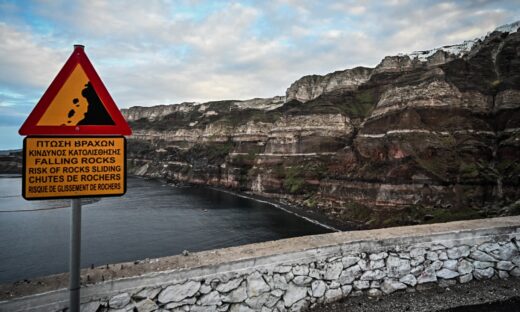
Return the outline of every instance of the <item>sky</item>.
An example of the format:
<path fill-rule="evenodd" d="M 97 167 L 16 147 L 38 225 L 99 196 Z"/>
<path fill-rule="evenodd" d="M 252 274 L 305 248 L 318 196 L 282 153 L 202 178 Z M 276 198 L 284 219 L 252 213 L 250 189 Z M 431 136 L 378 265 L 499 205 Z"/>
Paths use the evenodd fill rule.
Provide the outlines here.
<path fill-rule="evenodd" d="M 188 102 L 230 99 L 236 100 L 283 95 L 290 84 L 306 74 L 322 74 L 358 66 L 375 67 L 384 56 L 423 50 L 456 43 L 482 36 L 494 28 L 520 19 L 520 3 L 509 0 L 425 1 L 389 0 L 316 1 L 312 0 L 218 1 L 189 0 L 105 1 L 94 0 L 18 1 L 0 1 L 0 150 L 21 148 L 23 138 L 16 133 L 70 55 L 74 44 L 85 44 L 85 51 L 119 108 Z"/>

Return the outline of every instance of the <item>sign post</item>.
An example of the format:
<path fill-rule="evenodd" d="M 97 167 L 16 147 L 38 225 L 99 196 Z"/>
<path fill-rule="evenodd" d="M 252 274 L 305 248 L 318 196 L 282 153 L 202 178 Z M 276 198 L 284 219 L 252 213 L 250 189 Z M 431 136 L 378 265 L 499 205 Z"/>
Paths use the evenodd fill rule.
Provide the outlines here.
<path fill-rule="evenodd" d="M 126 192 L 126 140 L 124 135 L 131 135 L 131 130 L 86 55 L 82 45 L 75 45 L 72 54 L 19 130 L 19 134 L 25 136 L 23 150 L 23 165 L 22 196 L 27 200 L 58 199 L 71 198 L 72 210 L 70 239 L 69 280 L 70 300 L 69 311 L 78 312 L 80 308 L 81 226 L 81 197 L 123 196 Z"/>
<path fill-rule="evenodd" d="M 70 239 L 70 258 L 69 267 L 70 274 L 69 278 L 70 302 L 70 310 L 79 312 L 80 302 L 80 269 L 81 247 L 81 199 L 76 198 L 71 200 L 72 202 L 71 234 Z"/>

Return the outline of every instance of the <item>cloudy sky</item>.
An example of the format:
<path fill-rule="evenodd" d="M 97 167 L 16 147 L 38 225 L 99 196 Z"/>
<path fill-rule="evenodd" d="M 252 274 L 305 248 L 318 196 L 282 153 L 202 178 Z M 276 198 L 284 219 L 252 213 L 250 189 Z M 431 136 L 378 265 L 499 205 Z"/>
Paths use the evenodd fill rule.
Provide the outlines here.
<path fill-rule="evenodd" d="M 389 0 L 319 1 L 307 0 L 239 1 L 167 0 L 127 1 L 70 1 L 0 1 L 0 149 L 20 148 L 22 138 L 16 134 L 18 129 L 69 56 L 75 43 L 85 44 L 87 54 L 119 107 L 144 106 L 192 101 L 203 101 L 225 99 L 242 99 L 283 95 L 291 82 L 306 74 L 320 74 L 361 65 L 373 67 L 386 55 L 428 49 L 481 36 L 498 26 L 520 19 L 520 5 L 511 0 L 425 1 Z"/>

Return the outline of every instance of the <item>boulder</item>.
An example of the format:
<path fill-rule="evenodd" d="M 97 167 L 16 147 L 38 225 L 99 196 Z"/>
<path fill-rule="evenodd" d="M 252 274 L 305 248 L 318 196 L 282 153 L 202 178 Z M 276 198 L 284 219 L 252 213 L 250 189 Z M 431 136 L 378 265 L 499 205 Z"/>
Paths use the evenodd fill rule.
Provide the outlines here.
<path fill-rule="evenodd" d="M 383 292 L 379 289 L 369 289 L 367 293 L 367 296 L 373 298 L 378 298 L 382 296 L 383 294 Z"/>
<path fill-rule="evenodd" d="M 325 302 L 331 302 L 336 301 L 342 298 L 343 294 L 342 290 L 338 288 L 336 289 L 330 289 L 325 292 Z"/>
<path fill-rule="evenodd" d="M 252 274 L 247 278 L 247 292 L 249 297 L 255 297 L 267 292 L 271 290 L 269 286 L 265 281 L 260 273 L 256 272 Z"/>
<path fill-rule="evenodd" d="M 344 268 L 348 268 L 356 264 L 357 264 L 360 259 L 359 257 L 349 256 L 345 256 L 347 257 L 343 257 L 342 260 L 341 259 Z"/>
<path fill-rule="evenodd" d="M 516 277 L 520 277 L 520 268 L 518 267 L 516 267 L 510 271 L 509 272 L 510 275 Z"/>
<path fill-rule="evenodd" d="M 271 294 L 269 293 L 264 293 L 260 295 L 255 297 L 251 297 L 245 300 L 245 304 L 247 305 L 256 311 L 260 310 L 267 302 L 271 296 Z M 275 302 L 276 303 L 277 299 Z"/>
<path fill-rule="evenodd" d="M 369 265 L 370 265 L 371 270 L 380 269 L 378 268 L 383 268 L 385 266 L 385 262 L 382 258 L 381 260 L 377 260 L 373 261 L 371 260 Z"/>
<path fill-rule="evenodd" d="M 444 279 L 451 279 L 459 276 L 460 275 L 458 272 L 444 268 L 436 272 L 437 277 Z"/>
<path fill-rule="evenodd" d="M 158 300 L 161 303 L 177 302 L 194 295 L 197 293 L 201 286 L 201 282 L 189 281 L 183 284 L 178 284 L 169 286 L 162 291 L 159 295 Z"/>
<path fill-rule="evenodd" d="M 472 280 L 473 279 L 473 275 L 471 273 L 467 274 L 461 275 L 458 277 L 459 283 L 464 284 L 462 283 L 466 283 Z"/>
<path fill-rule="evenodd" d="M 323 278 L 326 280 L 334 280 L 338 279 L 343 270 L 343 266 L 342 262 L 336 261 L 338 262 L 329 263 L 327 264 Z"/>
<path fill-rule="evenodd" d="M 354 288 L 350 285 L 344 285 L 346 286 L 342 286 L 341 289 L 343 293 L 343 296 L 347 296 L 352 292 L 352 288 Z"/>
<path fill-rule="evenodd" d="M 285 307 L 289 307 L 291 306 L 298 301 L 301 300 L 307 296 L 307 287 L 303 287 L 295 285 L 291 283 L 290 283 L 286 292 L 283 297 L 283 299 Z"/>
<path fill-rule="evenodd" d="M 494 274 L 494 269 L 490 267 L 489 268 L 483 269 L 477 269 L 477 268 L 473 271 L 473 275 L 477 280 L 490 279 Z"/>
<path fill-rule="evenodd" d="M 498 250 L 500 247 L 501 246 L 497 243 L 493 243 L 487 242 L 489 243 L 484 243 L 478 246 L 478 250 L 482 251 L 486 253 L 490 253 L 490 252 Z M 483 261 L 488 261 L 486 260 L 480 260 Z"/>
<path fill-rule="evenodd" d="M 496 259 L 488 254 L 484 252 L 479 250 L 474 250 L 476 251 L 471 252 L 470 257 L 471 258 L 475 260 L 480 261 L 489 262 L 496 261 Z"/>
<path fill-rule="evenodd" d="M 483 269 L 490 268 L 494 267 L 494 263 L 492 262 L 486 262 L 478 261 L 474 261 L 473 264 L 474 268 L 477 269 Z"/>
<path fill-rule="evenodd" d="M 296 276 L 301 275 L 308 276 L 309 274 L 309 270 L 308 266 L 304 265 L 297 265 L 292 268 L 292 273 Z"/>
<path fill-rule="evenodd" d="M 458 259 L 469 256 L 470 252 L 470 247 L 468 246 L 459 246 L 455 247 L 447 249 L 447 254 L 449 259 Z"/>
<path fill-rule="evenodd" d="M 194 297 L 190 298 L 187 298 L 181 301 L 177 302 L 171 302 L 165 305 L 164 308 L 169 309 L 175 309 L 187 305 L 192 305 L 196 303 L 197 299 Z"/>
<path fill-rule="evenodd" d="M 470 261 L 466 260 L 462 260 L 458 263 L 457 270 L 461 275 L 463 275 L 468 274 L 472 272 L 474 268 L 473 264 Z"/>
<path fill-rule="evenodd" d="M 219 284 L 215 289 L 221 293 L 225 293 L 235 289 L 242 283 L 243 279 L 241 278 L 236 278 L 238 279 L 234 279 L 227 281 L 229 282 Z"/>
<path fill-rule="evenodd" d="M 449 270 L 456 270 L 458 265 L 458 261 L 456 260 L 447 260 L 443 262 L 443 267 Z"/>
<path fill-rule="evenodd" d="M 407 288 L 406 284 L 390 279 L 386 279 L 381 285 L 381 290 L 386 294 L 390 294 L 398 290 L 402 290 Z"/>
<path fill-rule="evenodd" d="M 161 290 L 161 288 L 159 287 L 157 288 L 147 288 L 143 289 L 136 294 L 132 296 L 134 298 L 139 300 L 148 298 L 150 299 L 154 299 Z"/>
<path fill-rule="evenodd" d="M 94 302 L 90 302 L 82 304 L 81 303 L 80 310 L 82 312 L 97 312 L 100 306 L 101 306 L 101 302 L 99 301 L 92 301 Z"/>
<path fill-rule="evenodd" d="M 222 303 L 219 292 L 217 291 L 213 291 L 201 296 L 197 303 L 200 305 L 205 306 L 219 305 L 222 304 Z"/>
<path fill-rule="evenodd" d="M 148 298 L 145 299 L 140 301 L 135 304 L 135 309 L 139 312 L 149 312 L 156 311 L 158 308 L 157 304 L 152 300 Z"/>
<path fill-rule="evenodd" d="M 221 295 L 221 300 L 224 302 L 235 303 L 239 303 L 244 301 L 248 297 L 247 290 L 244 284 L 241 284 L 239 287 L 224 295 Z"/>
<path fill-rule="evenodd" d="M 417 279 L 417 283 L 420 284 L 432 282 L 436 282 L 437 281 L 437 277 L 436 273 L 434 269 L 430 267 L 428 267 L 421 273 Z"/>
<path fill-rule="evenodd" d="M 273 277 L 273 287 L 276 289 L 286 290 L 288 286 L 287 282 L 284 276 L 278 274 L 274 274 Z"/>
<path fill-rule="evenodd" d="M 326 283 L 320 280 L 315 280 L 317 281 L 312 282 L 311 286 L 312 296 L 317 298 L 322 297 L 327 289 L 327 287 Z"/>
<path fill-rule="evenodd" d="M 402 259 L 398 257 L 394 256 L 389 256 L 386 260 L 386 266 L 387 276 L 397 278 L 405 275 L 410 273 L 411 269 L 410 260 L 406 259 Z"/>
<path fill-rule="evenodd" d="M 308 276 L 297 276 L 291 281 L 295 284 L 299 286 L 308 286 L 313 280 L 314 279 Z"/>
<path fill-rule="evenodd" d="M 388 253 L 386 252 L 382 252 L 378 253 L 372 254 L 369 255 L 369 259 L 372 261 L 376 261 L 385 259 L 388 255 Z"/>
<path fill-rule="evenodd" d="M 119 309 L 124 307 L 128 304 L 130 303 L 131 298 L 129 294 L 127 293 L 123 293 L 112 297 L 109 301 L 109 307 L 113 309 Z"/>
<path fill-rule="evenodd" d="M 498 250 L 497 258 L 504 261 L 508 261 L 512 259 L 514 257 L 519 255 L 519 252 L 517 248 L 514 243 L 509 242 L 501 246 Z"/>
<path fill-rule="evenodd" d="M 399 279 L 400 282 L 410 286 L 413 287 L 417 284 L 417 280 L 415 276 L 411 274 L 408 274 Z"/>
<path fill-rule="evenodd" d="M 368 281 L 354 281 L 353 285 L 354 287 L 354 289 L 359 290 L 368 289 L 370 286 L 370 282 Z"/>
<path fill-rule="evenodd" d="M 232 304 L 230 307 L 229 312 L 257 312 L 246 305 L 242 304 Z"/>
<path fill-rule="evenodd" d="M 338 279 L 339 283 L 343 285 L 347 284 L 351 284 L 355 279 L 360 277 L 362 275 L 362 271 L 359 265 L 355 265 L 345 270 L 343 270 Z"/>
<path fill-rule="evenodd" d="M 496 268 L 500 270 L 508 271 L 514 268 L 516 266 L 510 261 L 500 261 L 496 264 Z"/>
<path fill-rule="evenodd" d="M 439 257 L 437 253 L 437 252 L 432 251 L 428 251 L 426 254 L 426 259 L 431 261 L 435 261 L 439 259 Z"/>
<path fill-rule="evenodd" d="M 380 270 L 375 270 L 373 271 L 368 271 L 364 272 L 360 278 L 361 281 L 370 281 L 383 279 L 386 275 L 385 272 L 384 272 Z"/>
<path fill-rule="evenodd" d="M 502 279 L 508 279 L 510 276 L 508 272 L 506 271 L 499 270 L 498 273 L 499 278 Z"/>
<path fill-rule="evenodd" d="M 424 257 L 424 256 L 426 253 L 426 249 L 424 248 L 414 248 L 410 250 L 410 257 L 415 258 Z"/>

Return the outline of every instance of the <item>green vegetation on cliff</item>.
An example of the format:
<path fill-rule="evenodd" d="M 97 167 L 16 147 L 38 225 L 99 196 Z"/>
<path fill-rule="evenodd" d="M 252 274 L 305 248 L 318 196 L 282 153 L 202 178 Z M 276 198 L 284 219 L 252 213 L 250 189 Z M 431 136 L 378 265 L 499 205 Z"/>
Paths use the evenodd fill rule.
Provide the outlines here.
<path fill-rule="evenodd" d="M 279 99 L 265 100 L 262 105 L 238 105 L 236 101 L 218 101 L 188 106 L 154 120 L 140 119 L 132 122 L 133 131 L 146 140 L 129 140 L 129 155 L 138 164 L 147 163 L 149 174 L 166 176 L 181 180 L 235 188 L 278 198 L 322 212 L 333 219 L 372 227 L 447 221 L 515 213 L 520 194 L 520 104 L 520 53 L 520 33 L 493 33 L 476 44 L 473 50 L 464 57 L 441 53 L 423 61 L 402 55 L 385 58 L 374 70 L 365 68 L 358 72 L 340 71 L 329 75 L 304 77 L 288 89 L 289 99 L 285 104 Z"/>

